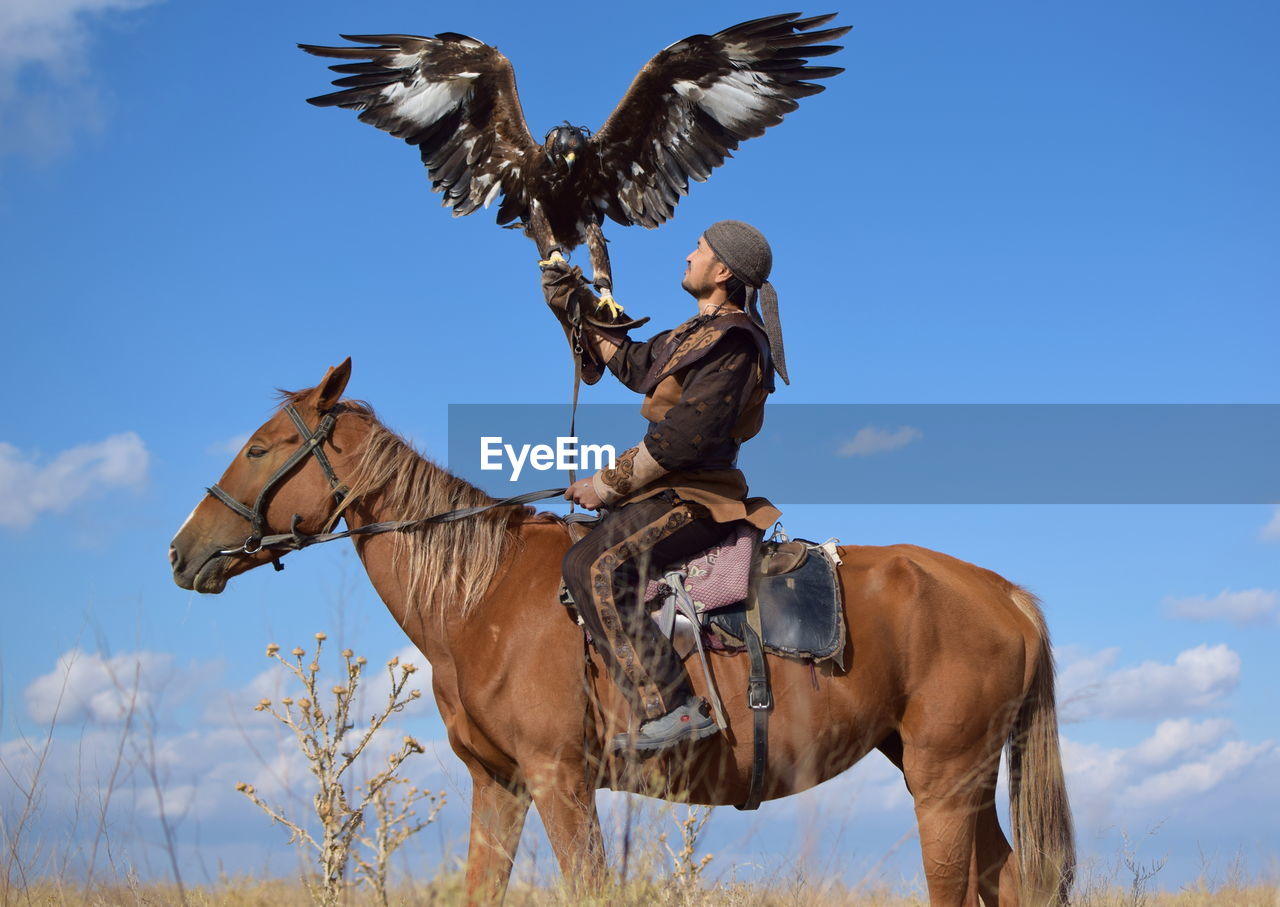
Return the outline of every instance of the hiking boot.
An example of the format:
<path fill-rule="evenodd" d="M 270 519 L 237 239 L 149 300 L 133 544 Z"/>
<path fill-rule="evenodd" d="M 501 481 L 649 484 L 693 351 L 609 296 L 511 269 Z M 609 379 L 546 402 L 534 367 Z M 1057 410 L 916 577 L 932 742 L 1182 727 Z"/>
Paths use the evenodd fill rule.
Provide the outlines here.
<path fill-rule="evenodd" d="M 690 697 L 685 703 L 661 717 L 642 722 L 635 735 L 621 734 L 615 736 L 610 745 L 610 752 L 616 755 L 634 751 L 639 754 L 646 755 L 677 746 L 685 741 L 692 742 L 718 733 L 718 726 L 710 715 L 706 703 L 699 697 Z"/>

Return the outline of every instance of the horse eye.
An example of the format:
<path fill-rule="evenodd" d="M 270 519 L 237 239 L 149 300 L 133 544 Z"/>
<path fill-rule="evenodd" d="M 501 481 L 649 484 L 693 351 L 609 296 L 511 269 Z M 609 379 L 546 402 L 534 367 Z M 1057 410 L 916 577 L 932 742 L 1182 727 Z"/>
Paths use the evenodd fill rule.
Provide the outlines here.
<path fill-rule="evenodd" d="M 267 450 L 261 447 L 255 445 L 246 452 L 246 456 L 249 458 L 259 458 L 263 456 L 267 453 Z"/>

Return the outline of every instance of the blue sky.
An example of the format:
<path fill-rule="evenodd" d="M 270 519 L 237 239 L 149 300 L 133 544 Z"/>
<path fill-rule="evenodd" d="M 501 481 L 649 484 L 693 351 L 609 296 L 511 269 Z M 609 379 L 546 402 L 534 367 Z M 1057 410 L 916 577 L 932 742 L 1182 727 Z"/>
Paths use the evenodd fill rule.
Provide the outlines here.
<path fill-rule="evenodd" d="M 348 354 L 355 362 L 350 392 L 373 403 L 388 424 L 443 460 L 449 403 L 554 403 L 566 400 L 570 376 L 559 327 L 542 311 L 533 244 L 483 213 L 454 221 L 439 206 L 413 150 L 339 112 L 302 103 L 328 86 L 324 65 L 292 45 L 333 42 L 338 33 L 463 31 L 498 45 L 513 61 L 534 135 L 566 119 L 597 127 L 653 52 L 679 38 L 778 10 L 758 3 L 655 4 L 600 13 L 593 3 L 472 5 L 455 12 L 395 1 L 377 4 L 60 0 L 0 13 L 0 289 L 11 341 L 2 369 L 11 400 L 0 441 L 2 756 L 20 778 L 68 677 L 36 833 L 46 842 L 87 840 L 69 818 L 122 732 L 109 678 L 140 670 L 185 869 L 291 870 L 281 837 L 230 789 L 236 780 L 269 778 L 277 735 L 248 708 L 275 681 L 261 653 L 266 643 L 299 644 L 321 629 L 379 662 L 405 646 L 348 550 L 336 545 L 290 557 L 286 574 L 248 574 L 215 599 L 173 586 L 163 554 L 176 527 L 273 403 L 272 388 L 308 386 Z M 618 300 L 664 326 L 691 311 L 678 286 L 684 256 L 705 224 L 728 216 L 756 222 L 772 239 L 793 384 L 774 397 L 780 403 L 1280 403 L 1276 347 L 1280 190 L 1275 6 L 1267 3 L 933 3 L 849 6 L 841 77 L 694 189 L 660 231 L 608 227 Z M 1114 863 L 1126 834 L 1144 859 L 1170 858 L 1157 881 L 1175 886 L 1199 873 L 1201 850 L 1223 864 L 1240 852 L 1261 872 L 1280 843 L 1280 733 L 1276 721 L 1280 514 L 1273 505 L 786 505 L 792 533 L 853 543 L 917 542 L 993 568 L 1043 597 L 1062 670 L 1065 752 L 1084 854 Z M 912 819 L 902 785 L 876 756 L 833 784 L 750 816 L 715 814 L 710 839 L 722 875 L 790 865 L 809 826 L 827 829 L 814 860 L 851 880 L 916 874 Z M 150 781 L 135 767 L 112 817 L 137 866 L 163 877 Z M 420 781 L 450 787 L 452 804 L 426 854 L 462 853 L 467 791 L 460 763 L 439 745 L 422 762 Z M 404 719 L 424 741 L 444 736 L 431 705 Z M 627 391 L 606 382 L 585 392 L 588 402 L 628 402 Z M 0 803 L 7 812 L 14 792 L 0 775 Z"/>

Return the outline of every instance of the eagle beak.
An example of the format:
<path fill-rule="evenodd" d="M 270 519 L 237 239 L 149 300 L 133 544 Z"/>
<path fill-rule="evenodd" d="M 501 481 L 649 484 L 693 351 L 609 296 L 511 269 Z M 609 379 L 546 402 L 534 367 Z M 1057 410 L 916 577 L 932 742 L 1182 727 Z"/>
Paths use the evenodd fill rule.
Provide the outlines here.
<path fill-rule="evenodd" d="M 565 155 L 565 160 L 569 166 L 573 165 L 576 159 L 576 153 L 570 152 Z"/>

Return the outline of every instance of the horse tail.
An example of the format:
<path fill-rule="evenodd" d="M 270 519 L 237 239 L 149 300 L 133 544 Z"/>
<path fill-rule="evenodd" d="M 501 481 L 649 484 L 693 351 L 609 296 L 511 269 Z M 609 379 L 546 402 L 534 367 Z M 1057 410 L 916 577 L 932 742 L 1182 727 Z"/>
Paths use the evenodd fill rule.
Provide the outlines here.
<path fill-rule="evenodd" d="M 1022 903 L 1066 904 L 1075 873 L 1076 859 L 1073 825 L 1061 759 L 1055 698 L 1054 665 L 1048 634 L 1037 599 L 1023 589 L 1013 591 L 1014 603 L 1035 623 L 1038 633 L 1038 649 L 1028 689 L 1014 720 L 1009 739 L 1010 808 L 1014 850 L 1018 858 L 1023 890 Z"/>

